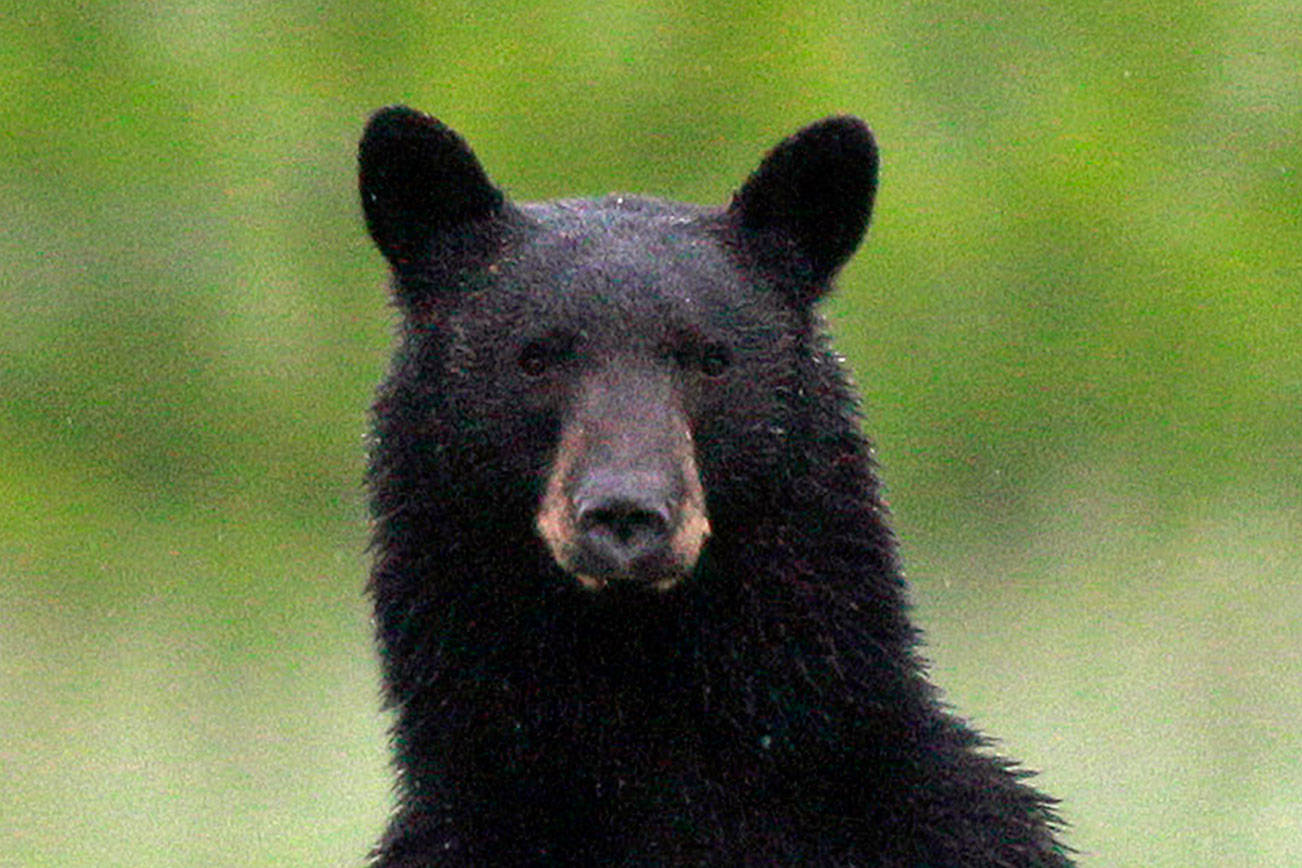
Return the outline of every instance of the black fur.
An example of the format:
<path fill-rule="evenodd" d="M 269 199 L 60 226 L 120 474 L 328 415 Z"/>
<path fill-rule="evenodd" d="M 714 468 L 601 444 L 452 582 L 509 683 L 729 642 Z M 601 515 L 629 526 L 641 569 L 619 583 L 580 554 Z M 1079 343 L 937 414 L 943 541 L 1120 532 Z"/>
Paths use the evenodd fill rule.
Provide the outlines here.
<path fill-rule="evenodd" d="M 943 711 L 917 657 L 894 545 L 851 387 L 812 307 L 867 225 L 876 179 L 876 148 L 862 122 L 839 117 L 808 128 L 774 150 L 726 209 L 709 209 L 631 197 L 513 206 L 491 185 L 465 143 L 442 124 L 408 109 L 386 109 L 374 116 L 361 147 L 361 191 L 370 230 L 392 266 L 404 323 L 391 374 L 378 395 L 370 472 L 376 561 L 371 583 L 399 780 L 401 806 L 375 856 L 375 865 L 661 865 L 1066 866 L 1049 801 L 1019 781 L 1023 774 L 982 749 L 982 738 Z M 554 562 L 533 524 L 567 415 L 586 382 L 625 374 L 666 378 L 692 433 L 712 533 L 690 575 L 668 593 L 621 585 L 588 592 Z M 706 370 L 694 361 L 704 347 L 727 347 L 727 370 Z M 520 359 L 541 347 L 550 355 L 543 374 Z"/>

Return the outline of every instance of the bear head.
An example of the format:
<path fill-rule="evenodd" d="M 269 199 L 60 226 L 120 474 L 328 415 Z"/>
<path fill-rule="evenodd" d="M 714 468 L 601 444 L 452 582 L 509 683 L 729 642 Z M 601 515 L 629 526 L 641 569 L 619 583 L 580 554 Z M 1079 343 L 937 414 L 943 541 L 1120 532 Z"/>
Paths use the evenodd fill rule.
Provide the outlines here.
<path fill-rule="evenodd" d="M 876 185 L 877 151 L 868 129 L 857 118 L 835 117 L 810 125 L 771 150 L 726 208 L 704 208 L 633 196 L 516 204 L 491 182 L 465 141 L 440 121 L 406 107 L 389 107 L 372 116 L 360 146 L 360 188 L 368 229 L 392 268 L 402 337 L 393 375 L 381 393 L 373 476 L 379 478 L 377 510 L 407 543 L 428 522 L 461 523 L 468 557 L 485 557 L 480 548 L 523 545 L 525 523 L 546 574 L 566 576 L 590 591 L 617 586 L 668 591 L 693 575 L 711 536 L 743 524 L 801 470 L 791 442 L 820 436 L 811 406 L 826 407 L 829 392 L 841 416 L 852 401 L 839 375 L 817 369 L 837 366 L 822 344 L 812 309 L 866 231 Z"/>

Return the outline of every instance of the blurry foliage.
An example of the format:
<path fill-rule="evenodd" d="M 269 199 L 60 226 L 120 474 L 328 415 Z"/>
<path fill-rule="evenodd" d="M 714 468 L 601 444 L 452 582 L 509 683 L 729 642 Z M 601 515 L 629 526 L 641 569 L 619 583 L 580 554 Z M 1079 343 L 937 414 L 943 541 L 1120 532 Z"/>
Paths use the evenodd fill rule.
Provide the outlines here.
<path fill-rule="evenodd" d="M 1200 522 L 1246 511 L 1272 529 L 1244 557 L 1296 589 L 1302 462 L 1302 9 L 1290 0 L 1244 4 L 1070 2 L 1026 8 L 1002 3 L 388 3 L 77 3 L 54 0 L 0 16 L 0 414 L 0 728 L 18 733 L 17 809 L 21 864 L 229 863 L 251 827 L 253 863 L 356 860 L 383 819 L 382 739 L 365 641 L 361 475 L 365 410 L 390 346 L 382 263 L 363 234 L 354 186 L 354 143 L 369 110 L 402 101 L 436 113 L 468 137 L 493 177 L 518 199 L 631 191 L 721 204 L 772 143 L 817 116 L 846 110 L 867 118 L 883 145 L 883 183 L 869 243 L 845 273 L 828 317 L 857 374 L 915 573 L 977 567 L 955 596 L 934 595 L 939 633 L 969 592 L 995 605 L 986 654 L 1000 650 L 1001 606 L 1026 604 L 991 578 L 1061 524 L 1081 548 L 1042 557 L 1044 588 L 1075 590 L 1104 548 L 1142 554 L 1203 537 Z M 177 852 L 173 837 L 112 805 L 135 796 L 192 826 L 194 844 Z M 335 770 L 364 753 L 365 785 L 296 778 L 331 751 Z M 1106 849 L 1114 816 L 1069 804 L 1092 848 Z M 1132 857 L 1146 864 L 1197 864 L 1197 843 Z M 1151 589 L 1133 558 L 1110 587 L 1122 596 Z M 1300 813 L 1296 791 L 1264 816 L 1283 827 Z M 1297 615 L 1297 591 L 1276 599 L 1266 581 L 1258 599 Z M 330 719 L 312 685 L 339 691 L 341 717 Z M 132 761 L 180 775 L 170 782 L 131 773 Z M 314 682 L 298 668 L 344 661 Z M 301 787 L 338 789 L 324 803 Z M 1295 766 L 1276 779 L 1302 785 Z"/>

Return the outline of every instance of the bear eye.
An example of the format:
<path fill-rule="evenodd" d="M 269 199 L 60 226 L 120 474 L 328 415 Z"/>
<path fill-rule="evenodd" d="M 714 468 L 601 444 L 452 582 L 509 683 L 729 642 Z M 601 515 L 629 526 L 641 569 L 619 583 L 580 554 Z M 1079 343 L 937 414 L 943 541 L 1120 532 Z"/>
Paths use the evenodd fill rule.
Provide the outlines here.
<path fill-rule="evenodd" d="M 576 343 L 581 336 L 561 331 L 552 331 L 526 343 L 517 358 L 517 364 L 522 373 L 531 378 L 542 376 L 555 367 L 573 358 Z"/>
<path fill-rule="evenodd" d="M 731 352 L 727 347 L 721 344 L 706 345 L 701 354 L 700 361 L 700 369 L 706 376 L 717 377 L 723 374 L 731 364 Z"/>
<path fill-rule="evenodd" d="M 517 361 L 520 370 L 529 377 L 538 377 L 545 373 L 553 360 L 554 355 L 546 344 L 538 340 L 527 345 L 521 352 Z"/>

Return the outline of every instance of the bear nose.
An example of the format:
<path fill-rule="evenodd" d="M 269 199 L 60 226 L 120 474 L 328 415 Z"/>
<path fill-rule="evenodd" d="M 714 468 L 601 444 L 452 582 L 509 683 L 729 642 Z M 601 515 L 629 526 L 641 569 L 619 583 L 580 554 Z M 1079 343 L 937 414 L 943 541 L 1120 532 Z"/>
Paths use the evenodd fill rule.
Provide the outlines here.
<path fill-rule="evenodd" d="M 625 500 L 618 500 L 594 506 L 580 513 L 578 523 L 581 533 L 594 536 L 632 554 L 651 548 L 668 537 L 670 517 L 666 508 L 660 508 Z"/>
<path fill-rule="evenodd" d="M 667 505 L 649 498 L 635 498 L 620 496 L 600 499 L 577 509 L 576 520 L 584 572 L 598 576 L 652 580 L 659 578 L 669 553 L 672 523 L 672 515 Z"/>

